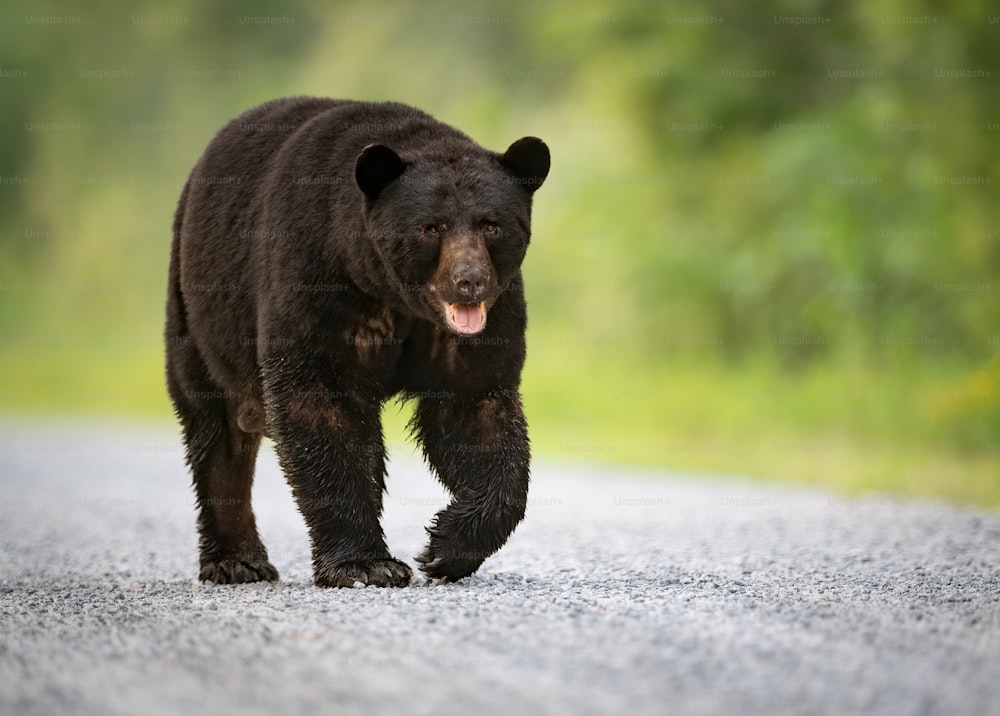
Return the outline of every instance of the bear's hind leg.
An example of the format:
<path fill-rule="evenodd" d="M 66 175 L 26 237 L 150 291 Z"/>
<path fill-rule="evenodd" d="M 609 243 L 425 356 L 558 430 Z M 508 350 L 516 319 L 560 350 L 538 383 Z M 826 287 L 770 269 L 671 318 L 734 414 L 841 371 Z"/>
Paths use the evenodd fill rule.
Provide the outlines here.
<path fill-rule="evenodd" d="M 269 562 L 266 549 L 259 537 L 251 504 L 251 490 L 255 460 L 261 436 L 243 432 L 230 426 L 213 448 L 204 463 L 193 471 L 199 512 L 200 558 L 199 580 L 227 584 L 278 580 L 277 569 Z"/>
<path fill-rule="evenodd" d="M 278 580 L 278 572 L 268 560 L 267 552 L 259 537 L 251 504 L 251 491 L 256 457 L 261 435 L 242 431 L 237 423 L 235 403 L 213 385 L 193 347 L 186 345 L 190 353 L 181 360 L 174 354 L 168 361 L 168 386 L 182 427 L 187 459 L 192 473 L 197 502 L 200 557 L 200 580 L 223 584 Z M 182 377 L 179 365 L 186 369 Z"/>

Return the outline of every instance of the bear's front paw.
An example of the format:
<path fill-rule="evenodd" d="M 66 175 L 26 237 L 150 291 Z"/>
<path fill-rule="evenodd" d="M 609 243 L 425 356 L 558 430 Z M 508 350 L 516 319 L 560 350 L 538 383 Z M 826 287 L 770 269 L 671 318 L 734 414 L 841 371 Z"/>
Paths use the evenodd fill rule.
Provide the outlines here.
<path fill-rule="evenodd" d="M 359 582 L 369 586 L 390 587 L 406 587 L 410 582 L 413 573 L 409 566 L 395 559 L 389 558 L 363 561 L 345 562 L 326 569 L 317 569 L 314 582 L 320 587 L 352 587 Z"/>
<path fill-rule="evenodd" d="M 279 576 L 275 567 L 266 559 L 223 559 L 202 563 L 200 569 L 199 580 L 219 584 L 237 584 L 264 581 L 278 581 Z"/>
<path fill-rule="evenodd" d="M 428 530 L 431 536 L 430 542 L 421 554 L 414 559 L 421 565 L 420 570 L 429 577 L 447 582 L 455 582 L 474 573 L 482 563 L 492 552 L 484 550 L 478 550 L 467 544 L 461 544 L 453 537 L 449 538 L 432 528 Z"/>

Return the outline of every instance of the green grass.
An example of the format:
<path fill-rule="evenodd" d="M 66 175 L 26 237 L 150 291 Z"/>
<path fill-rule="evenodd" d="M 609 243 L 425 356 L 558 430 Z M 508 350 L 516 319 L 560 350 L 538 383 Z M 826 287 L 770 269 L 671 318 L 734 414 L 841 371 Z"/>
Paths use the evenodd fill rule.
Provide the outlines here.
<path fill-rule="evenodd" d="M 791 483 L 823 486 L 850 495 L 879 492 L 932 497 L 985 506 L 1000 506 L 1000 442 L 959 448 L 948 433 L 957 416 L 948 409 L 958 392 L 953 378 L 914 371 L 853 372 L 825 367 L 793 375 L 764 364 L 733 371 L 710 361 L 700 364 L 689 361 L 660 367 L 620 364 L 599 355 L 576 354 L 568 371 L 550 353 L 536 351 L 536 363 L 526 376 L 524 394 L 537 452 L 575 459 L 749 476 Z M 961 415 L 961 419 L 989 424 L 987 415 Z"/>

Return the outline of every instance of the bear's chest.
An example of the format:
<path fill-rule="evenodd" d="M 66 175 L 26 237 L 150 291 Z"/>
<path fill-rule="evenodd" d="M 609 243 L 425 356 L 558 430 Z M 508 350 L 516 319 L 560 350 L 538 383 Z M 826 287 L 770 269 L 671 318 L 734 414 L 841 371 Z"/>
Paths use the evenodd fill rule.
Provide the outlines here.
<path fill-rule="evenodd" d="M 387 308 L 381 308 L 361 315 L 344 328 L 341 336 L 346 354 L 345 368 L 350 365 L 363 375 L 365 384 L 382 386 L 382 398 L 402 391 L 419 395 L 431 392 L 466 392 L 479 383 L 486 367 L 480 364 L 484 357 L 481 351 L 474 350 L 474 341 L 463 341 L 428 322 L 403 316 Z"/>

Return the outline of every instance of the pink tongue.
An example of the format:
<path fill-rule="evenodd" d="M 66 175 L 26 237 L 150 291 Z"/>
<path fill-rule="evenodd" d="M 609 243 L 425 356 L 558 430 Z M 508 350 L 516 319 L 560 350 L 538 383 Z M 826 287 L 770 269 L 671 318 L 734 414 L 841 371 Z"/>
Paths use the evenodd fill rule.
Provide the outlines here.
<path fill-rule="evenodd" d="M 449 304 L 450 314 L 452 324 L 460 333 L 467 334 L 475 334 L 482 330 L 485 325 L 486 319 L 486 314 L 483 304 L 479 303 L 470 304 L 458 303 Z"/>

